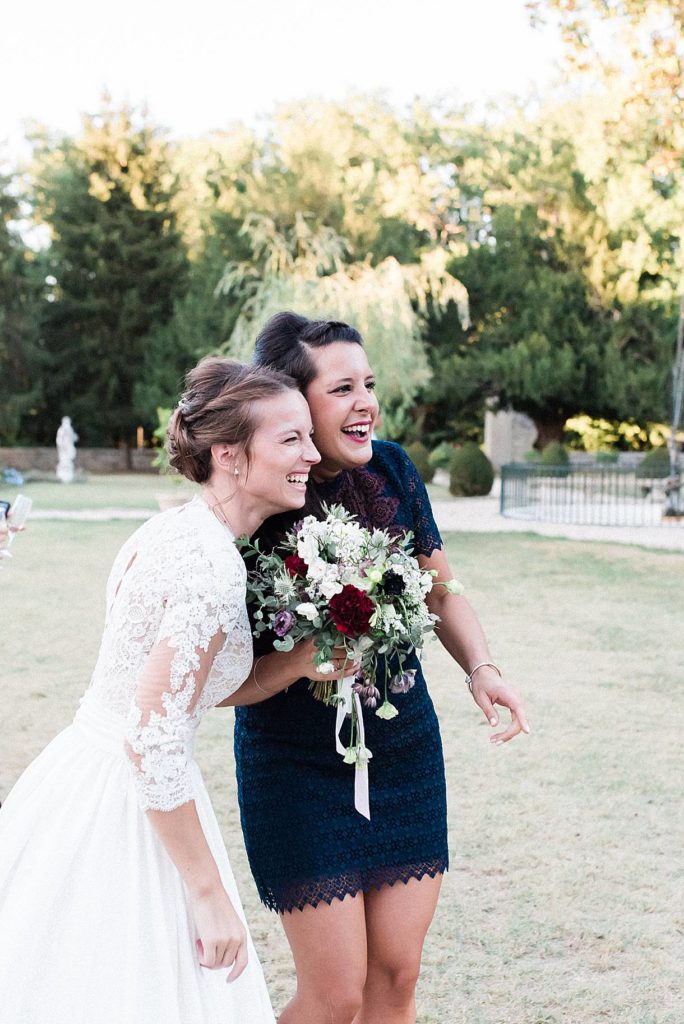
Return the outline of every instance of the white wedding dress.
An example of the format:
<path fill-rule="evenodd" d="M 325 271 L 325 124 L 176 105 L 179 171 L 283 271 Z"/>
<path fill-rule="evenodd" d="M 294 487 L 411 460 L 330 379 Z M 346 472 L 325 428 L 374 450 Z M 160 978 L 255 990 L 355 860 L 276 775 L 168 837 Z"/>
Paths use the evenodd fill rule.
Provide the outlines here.
<path fill-rule="evenodd" d="M 228 530 L 218 522 L 201 497 L 152 518 L 129 539 L 117 556 L 107 586 L 107 612 L 102 643 L 93 676 L 72 724 L 59 734 L 24 772 L 0 810 L 0 1024 L 268 1024 L 275 1024 L 260 965 L 250 940 L 248 966 L 237 981 L 226 984 L 227 971 L 199 967 L 194 928 L 182 879 L 145 814 L 146 809 L 169 811 L 193 799 L 230 900 L 242 916 L 242 910 L 225 847 L 199 770 L 192 757 L 193 736 L 203 713 L 237 689 L 251 668 L 252 646 L 245 604 L 245 569 Z"/>

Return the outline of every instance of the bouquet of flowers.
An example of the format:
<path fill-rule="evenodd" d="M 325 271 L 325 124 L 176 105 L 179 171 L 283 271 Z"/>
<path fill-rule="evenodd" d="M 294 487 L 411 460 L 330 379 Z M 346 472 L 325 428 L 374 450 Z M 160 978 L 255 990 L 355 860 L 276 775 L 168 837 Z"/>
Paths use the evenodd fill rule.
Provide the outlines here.
<path fill-rule="evenodd" d="M 332 648 L 343 646 L 350 664 L 361 664 L 359 672 L 343 681 L 311 682 L 312 696 L 338 707 L 337 746 L 345 761 L 363 769 L 372 755 L 364 745 L 362 704 L 387 721 L 400 714 L 388 695 L 406 693 L 414 686 L 415 670 L 403 668 L 406 655 L 422 647 L 426 634 L 433 632 L 438 617 L 428 611 L 425 599 L 433 585 L 433 572 L 421 569 L 410 548 L 411 534 L 392 537 L 385 530 L 364 528 L 339 504 L 324 509 L 325 518 L 305 517 L 286 536 L 284 542 L 270 554 L 261 553 L 256 545 L 246 548 L 256 558 L 247 577 L 247 601 L 255 606 L 255 637 L 269 629 L 275 634 L 274 649 L 289 652 L 299 640 L 314 637 L 317 650 L 314 662 L 320 672 L 332 672 Z M 351 737 L 346 751 L 339 741 L 341 721 L 347 713 L 351 715 Z M 376 685 L 379 657 L 383 656 L 384 693 Z M 445 585 L 454 593 L 463 590 L 454 580 Z"/>

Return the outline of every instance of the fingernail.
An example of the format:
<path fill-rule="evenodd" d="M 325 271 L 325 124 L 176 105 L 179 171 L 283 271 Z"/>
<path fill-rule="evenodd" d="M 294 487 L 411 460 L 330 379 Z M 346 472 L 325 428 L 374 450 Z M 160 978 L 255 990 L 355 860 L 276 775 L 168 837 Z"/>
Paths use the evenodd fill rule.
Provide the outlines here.
<path fill-rule="evenodd" d="M 491 717 L 489 720 L 490 725 L 494 726 L 497 724 L 497 720 L 495 717 Z"/>

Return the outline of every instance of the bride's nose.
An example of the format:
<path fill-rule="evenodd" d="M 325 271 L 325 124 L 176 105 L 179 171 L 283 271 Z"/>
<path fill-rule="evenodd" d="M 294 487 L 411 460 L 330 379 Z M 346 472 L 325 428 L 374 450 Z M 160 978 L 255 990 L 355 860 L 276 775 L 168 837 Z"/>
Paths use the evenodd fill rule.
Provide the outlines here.
<path fill-rule="evenodd" d="M 306 462 L 310 464 L 315 464 L 321 462 L 321 455 L 311 439 L 309 438 L 303 454 L 303 457 Z"/>

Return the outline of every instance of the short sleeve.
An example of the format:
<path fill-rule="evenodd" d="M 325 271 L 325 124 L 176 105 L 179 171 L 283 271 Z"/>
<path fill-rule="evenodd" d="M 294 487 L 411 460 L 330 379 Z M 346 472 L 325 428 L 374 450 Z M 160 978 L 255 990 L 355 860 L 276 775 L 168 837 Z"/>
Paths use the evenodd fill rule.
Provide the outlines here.
<path fill-rule="evenodd" d="M 146 659 L 136 687 L 127 722 L 127 751 L 132 767 L 140 804 L 143 809 L 170 811 L 194 798 L 190 766 L 193 738 L 198 722 L 196 708 L 213 663 L 235 622 L 235 606 L 231 596 L 233 588 L 221 588 L 216 580 L 201 572 L 173 582 L 164 600 L 164 608 L 155 642 Z"/>
<path fill-rule="evenodd" d="M 410 508 L 413 522 L 412 529 L 414 536 L 414 552 L 428 557 L 436 549 L 442 549 L 443 543 L 433 513 L 426 487 L 420 476 L 416 467 L 404 450 L 396 445 L 404 486 L 404 494 Z"/>

